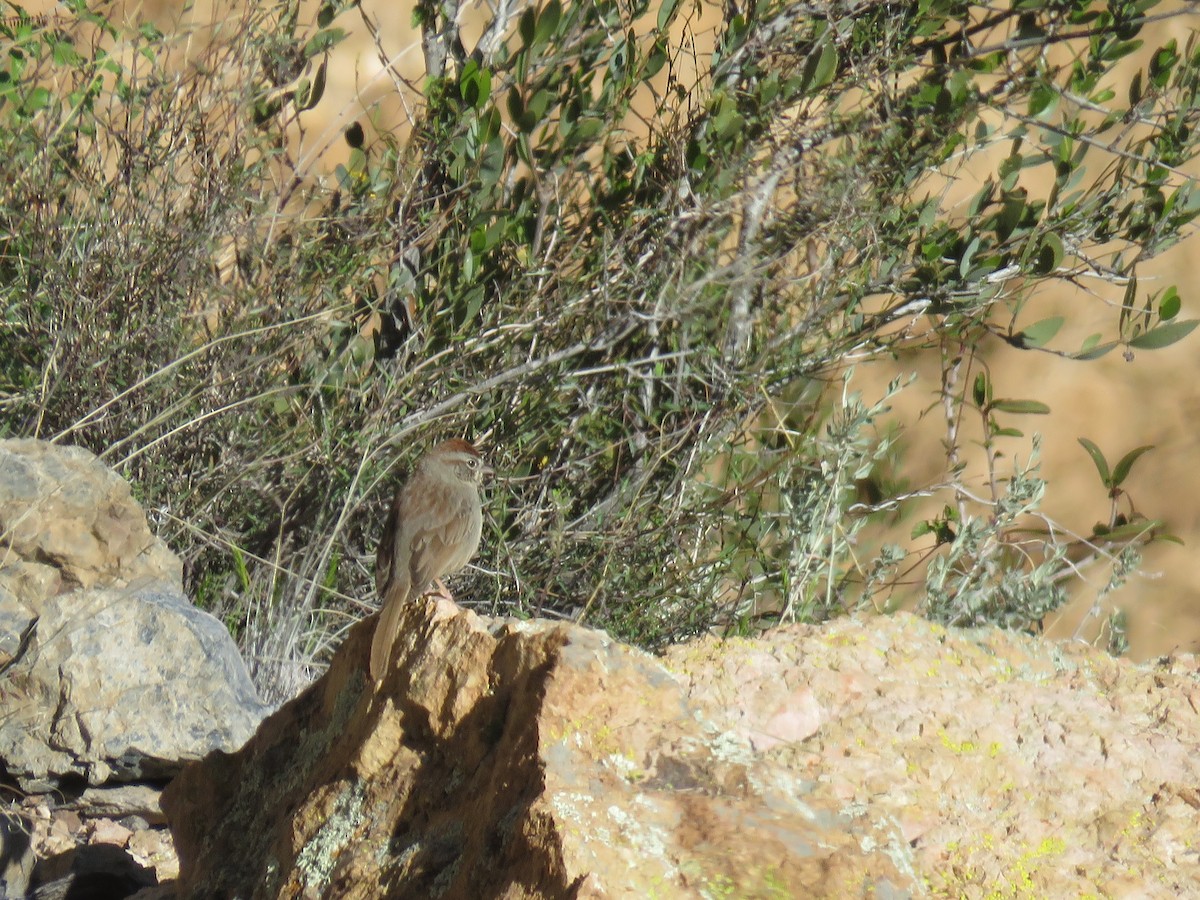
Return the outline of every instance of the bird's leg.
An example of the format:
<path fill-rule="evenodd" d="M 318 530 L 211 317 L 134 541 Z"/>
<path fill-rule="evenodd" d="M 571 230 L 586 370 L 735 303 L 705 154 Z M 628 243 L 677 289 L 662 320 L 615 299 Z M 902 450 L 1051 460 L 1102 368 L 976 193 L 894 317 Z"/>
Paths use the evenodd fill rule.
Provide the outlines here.
<path fill-rule="evenodd" d="M 426 589 L 421 595 L 421 600 L 436 599 L 443 599 L 455 602 L 453 596 L 444 583 L 441 578 L 436 578 L 432 587 Z"/>

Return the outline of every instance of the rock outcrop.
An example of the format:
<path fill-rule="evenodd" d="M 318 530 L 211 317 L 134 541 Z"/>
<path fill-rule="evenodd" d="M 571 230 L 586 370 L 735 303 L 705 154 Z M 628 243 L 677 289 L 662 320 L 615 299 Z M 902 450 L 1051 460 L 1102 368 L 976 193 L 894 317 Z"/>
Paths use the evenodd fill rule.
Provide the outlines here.
<path fill-rule="evenodd" d="M 54 445 L 31 439 L 0 440 L 0 545 L 5 550 L 0 560 L 0 584 L 29 599 L 97 586 L 122 587 L 141 580 L 179 584 L 182 572 L 181 562 L 148 528 L 145 515 L 132 497 L 130 486 L 84 448 Z"/>
<path fill-rule="evenodd" d="M 27 442 L 0 442 L 0 763 L 26 788 L 57 788 L 6 813 L 0 839 L 4 890 L 81 891 L 100 884 L 166 899 L 173 862 L 152 785 L 121 783 L 168 776 L 192 758 L 162 797 L 182 863 L 174 896 L 380 898 L 1083 896 L 1200 897 L 1200 664 L 1188 655 L 1140 667 L 1095 650 L 991 630 L 947 631 L 910 615 L 780 628 L 754 640 L 701 640 L 653 657 L 574 625 L 484 620 L 445 601 L 412 605 L 387 678 L 377 687 L 365 674 L 373 619 L 354 626 L 323 678 L 265 720 L 241 750 L 262 711 L 225 629 L 187 604 L 179 589 L 178 563 L 150 533 L 125 484 L 84 452 Z M 33 866 L 31 850 L 58 854 Z"/>
<path fill-rule="evenodd" d="M 766 896 L 782 888 L 803 895 L 836 887 L 840 896 L 906 896 L 915 883 L 898 826 L 868 809 L 851 812 L 809 803 L 810 781 L 760 757 L 747 739 L 712 726 L 688 699 L 684 683 L 653 658 L 586 628 L 548 625 L 494 624 L 443 601 L 410 608 L 388 680 L 377 693 L 365 673 L 370 621 L 353 629 L 323 679 L 268 719 L 241 753 L 218 753 L 184 771 L 163 794 L 181 863 L 182 896 L 309 897 L 524 897 L 683 896 L 730 892 L 732 896 Z"/>
<path fill-rule="evenodd" d="M 70 788 L 72 780 L 91 784 L 169 778 L 183 763 L 217 748 L 232 750 L 246 741 L 265 713 L 229 633 L 217 619 L 196 609 L 182 592 L 180 562 L 150 530 L 127 484 L 85 450 L 29 440 L 0 441 L 0 664 L 4 664 L 4 716 L 0 718 L 0 762 L 25 792 Z"/>
<path fill-rule="evenodd" d="M 0 441 L 0 748 L 0 769 L 6 800 L 0 833 L 0 895 L 7 897 L 121 897 L 174 875 L 177 865 L 159 802 L 160 787 L 184 765 L 216 748 L 235 749 L 250 736 L 265 713 L 230 635 L 216 619 L 195 609 L 182 593 L 180 561 L 149 529 L 128 485 L 85 450 L 28 440 Z"/>
<path fill-rule="evenodd" d="M 1194 657 L 1141 668 L 1094 650 L 989 630 L 953 632 L 908 615 L 783 628 L 756 640 L 702 640 L 653 658 L 586 629 L 566 625 L 488 623 L 445 602 L 412 608 L 390 677 L 377 693 L 364 674 L 370 622 L 353 629 L 324 679 L 268 719 L 246 748 L 189 766 L 163 795 L 181 860 L 180 896 L 355 898 L 1084 896 L 1178 897 L 1200 893 L 1200 755 L 1200 678 Z"/>
<path fill-rule="evenodd" d="M 995 629 L 948 630 L 908 614 L 786 627 L 757 640 L 704 641 L 671 649 L 663 662 L 685 682 L 689 698 L 714 724 L 751 742 L 763 759 L 813 781 L 810 804 L 848 809 L 867 808 L 898 827 L 926 893 L 940 897 L 1115 897 L 1168 898 L 1200 895 L 1200 658 L 1190 655 L 1139 666 L 1086 645 L 1055 642 Z"/>

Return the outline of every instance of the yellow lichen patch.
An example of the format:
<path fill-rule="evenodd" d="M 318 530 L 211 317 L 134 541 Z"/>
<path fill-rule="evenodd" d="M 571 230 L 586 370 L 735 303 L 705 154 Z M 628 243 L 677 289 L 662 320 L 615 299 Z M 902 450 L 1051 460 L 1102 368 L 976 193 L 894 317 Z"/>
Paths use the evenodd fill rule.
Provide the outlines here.
<path fill-rule="evenodd" d="M 1045 897 L 1045 889 L 1040 880 L 1041 875 L 1055 872 L 1067 850 L 1066 842 L 1056 837 L 1047 837 L 1034 846 L 1019 844 L 1015 848 L 1007 838 L 1001 839 L 991 832 L 985 832 L 970 842 L 952 842 L 945 847 L 946 863 L 942 870 L 925 882 L 932 897 L 979 897 L 985 900 L 1028 900 Z M 1004 862 L 999 876 L 987 872 L 994 867 L 996 851 L 1001 847 L 1018 850 L 1018 854 Z M 975 864 L 976 860 L 986 864 L 981 868 Z"/>

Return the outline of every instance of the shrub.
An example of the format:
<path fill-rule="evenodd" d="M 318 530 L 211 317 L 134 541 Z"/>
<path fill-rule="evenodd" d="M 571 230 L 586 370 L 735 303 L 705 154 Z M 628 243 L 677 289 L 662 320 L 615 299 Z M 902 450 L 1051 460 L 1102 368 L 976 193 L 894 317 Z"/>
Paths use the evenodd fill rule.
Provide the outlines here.
<path fill-rule="evenodd" d="M 791 618 L 818 620 L 884 597 L 913 563 L 892 539 L 864 558 L 858 541 L 866 524 L 885 527 L 919 494 L 906 490 L 900 436 L 881 428 L 890 393 L 863 398 L 848 377 L 856 364 L 898 365 L 915 352 L 940 353 L 948 449 L 945 514 L 925 522 L 929 614 L 944 621 L 1031 627 L 1059 603 L 1080 545 L 1123 571 L 1163 523 L 1119 516 L 1078 540 L 1028 526 L 1045 486 L 1027 466 L 1002 472 L 996 442 L 1022 439 L 1009 418 L 1047 412 L 1043 403 L 999 396 L 980 357 L 992 343 L 1080 358 L 1165 346 L 1192 331 L 1173 287 L 1149 294 L 1137 284 L 1138 267 L 1185 235 L 1200 206 L 1183 166 L 1194 157 L 1200 56 L 1193 41 L 1141 47 L 1157 4 L 1061 2 L 999 9 L 952 2 L 722 5 L 502 3 L 475 46 L 464 46 L 456 3 L 417 3 L 427 76 L 407 134 L 358 125 L 346 135 L 354 148 L 331 191 L 306 182 L 285 138 L 322 94 L 325 52 L 349 29 L 374 25 L 355 6 L 326 7 L 306 26 L 286 6 L 253 12 L 199 63 L 169 66 L 171 40 L 143 29 L 119 63 L 103 39 L 64 55 L 42 26 L 20 39 L 29 62 L 5 81 L 6 159 L 4 286 L 11 331 L 2 365 L 10 430 L 88 443 L 133 477 L 182 549 L 201 600 L 226 612 L 260 665 L 260 680 L 291 683 L 278 667 L 321 657 L 328 638 L 365 609 L 370 556 L 396 467 L 439 436 L 466 433 L 485 443 L 505 476 L 492 496 L 483 564 L 458 591 L 483 611 L 573 616 L 650 647 L 714 628 L 744 629 Z M 1062 321 L 1037 314 L 1041 285 L 1087 277 L 1125 289 L 1111 332 L 1070 348 L 1053 344 Z M 981 419 L 991 483 L 983 496 L 962 484 L 958 422 L 972 409 Z M 973 184 L 965 204 L 948 202 L 961 183 Z"/>

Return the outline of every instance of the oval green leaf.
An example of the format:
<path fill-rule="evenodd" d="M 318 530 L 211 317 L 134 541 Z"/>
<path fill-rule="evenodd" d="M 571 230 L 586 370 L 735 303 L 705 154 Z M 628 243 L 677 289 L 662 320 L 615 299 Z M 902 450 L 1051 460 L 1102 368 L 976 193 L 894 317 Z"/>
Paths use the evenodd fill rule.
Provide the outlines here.
<path fill-rule="evenodd" d="M 539 45 L 546 42 L 553 36 L 559 25 L 562 15 L 562 6 L 560 0 L 551 0 L 538 17 L 534 37 L 534 44 Z"/>
<path fill-rule="evenodd" d="M 1128 343 L 1131 348 L 1151 350 L 1163 348 L 1175 343 L 1188 335 L 1200 324 L 1200 320 L 1186 320 L 1184 321 L 1173 321 L 1162 324 L 1141 335 L 1131 339 Z"/>
<path fill-rule="evenodd" d="M 1153 449 L 1153 445 L 1144 445 L 1131 451 L 1121 458 L 1112 471 L 1112 487 L 1120 486 L 1128 475 L 1133 465 L 1139 457 L 1149 450 Z"/>
<path fill-rule="evenodd" d="M 1043 346 L 1056 335 L 1064 323 L 1064 317 L 1056 316 L 1043 319 L 1022 330 L 1020 334 L 1023 339 L 1024 346 L 1038 348 Z"/>
<path fill-rule="evenodd" d="M 665 29 L 672 20 L 678 7 L 678 0 L 664 0 L 664 2 L 660 5 L 657 18 L 657 26 L 659 30 Z"/>
<path fill-rule="evenodd" d="M 1175 286 L 1168 287 L 1159 301 L 1159 318 L 1165 322 L 1173 319 L 1179 312 L 1181 308 L 1181 300 L 1178 294 Z"/>
<path fill-rule="evenodd" d="M 1103 484 L 1107 487 L 1111 487 L 1110 474 L 1107 462 L 1102 452 L 1096 444 L 1089 439 L 1081 437 L 1077 439 L 1091 457 Z"/>
<path fill-rule="evenodd" d="M 1085 348 L 1074 354 L 1072 354 L 1070 358 L 1083 361 L 1092 360 L 1102 357 L 1113 350 L 1119 344 L 1114 341 L 1101 344 L 1092 343 L 1089 338 L 1089 341 L 1085 341 Z"/>
<path fill-rule="evenodd" d="M 1029 400 L 999 399 L 990 403 L 989 410 L 1015 414 L 1036 414 L 1043 415 L 1051 413 L 1050 407 L 1042 402 Z"/>
<path fill-rule="evenodd" d="M 826 85 L 831 82 L 835 73 L 838 61 L 838 53 L 831 40 L 822 41 L 820 47 L 809 56 L 805 67 L 803 79 L 805 90 L 814 91 Z"/>
<path fill-rule="evenodd" d="M 1145 538 L 1150 539 L 1152 536 L 1151 532 L 1164 524 L 1161 520 L 1139 519 L 1104 531 L 1101 536 L 1107 541 L 1129 541 L 1139 538 Z"/>
<path fill-rule="evenodd" d="M 327 61 L 323 60 L 319 66 L 307 93 L 298 103 L 298 108 L 302 111 L 311 109 L 319 103 L 325 91 L 326 83 Z M 301 92 L 297 91 L 297 97 L 301 97 Z"/>
<path fill-rule="evenodd" d="M 1048 275 L 1055 271 L 1062 262 L 1064 255 L 1064 246 L 1060 237 L 1054 233 L 1047 233 L 1043 237 L 1035 258 L 1033 269 L 1036 275 Z"/>

